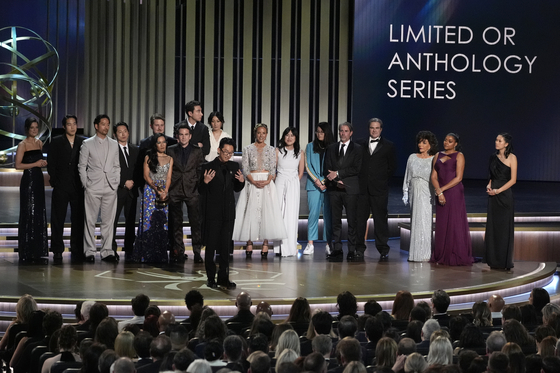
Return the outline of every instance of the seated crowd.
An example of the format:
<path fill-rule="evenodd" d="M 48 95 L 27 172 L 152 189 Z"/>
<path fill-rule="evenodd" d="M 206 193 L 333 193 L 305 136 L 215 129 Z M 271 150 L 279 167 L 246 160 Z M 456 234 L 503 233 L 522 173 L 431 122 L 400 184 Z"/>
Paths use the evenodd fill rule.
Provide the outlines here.
<path fill-rule="evenodd" d="M 398 291 L 390 314 L 385 312 L 375 300 L 364 303 L 363 313 L 359 317 L 357 299 L 349 292 L 340 293 L 337 299 L 338 315 L 333 315 L 319 309 L 312 311 L 306 298 L 296 298 L 286 320 L 280 323 L 272 322 L 273 308 L 266 302 L 259 302 L 253 315 L 251 295 L 243 291 L 236 298 L 237 315 L 223 321 L 211 307 L 205 306 L 202 294 L 194 289 L 186 294 L 185 303 L 191 315 L 186 320 L 177 321 L 171 312 L 150 304 L 148 296 L 139 293 L 131 302 L 134 317 L 117 323 L 103 303 L 91 301 L 80 302 L 76 308 L 76 324 L 63 326 L 62 314 L 53 310 L 40 310 L 32 296 L 23 295 L 16 305 L 16 318 L 9 326 L 0 342 L 0 356 L 5 369 L 17 373 L 121 373 L 190 372 L 291 373 L 304 372 L 327 373 L 403 372 L 408 373 L 483 373 L 560 373 L 560 306 L 550 302 L 549 294 L 543 288 L 534 288 L 527 305 L 507 305 L 498 293 L 485 302 L 475 302 L 470 313 L 451 316 L 447 312 L 451 300 L 444 290 L 434 291 L 430 304 L 424 301 L 415 302 L 409 291 Z"/>

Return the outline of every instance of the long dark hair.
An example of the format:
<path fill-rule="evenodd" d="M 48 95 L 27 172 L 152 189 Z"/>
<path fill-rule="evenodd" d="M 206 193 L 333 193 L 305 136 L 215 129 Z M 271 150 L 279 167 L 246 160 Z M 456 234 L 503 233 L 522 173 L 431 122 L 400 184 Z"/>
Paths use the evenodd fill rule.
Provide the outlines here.
<path fill-rule="evenodd" d="M 498 136 L 501 136 L 505 139 L 504 140 L 508 145 L 506 146 L 504 154 L 505 158 L 508 158 L 509 154 L 513 151 L 512 141 L 512 137 L 509 133 L 505 132 L 501 132 L 503 133 L 498 134 Z M 499 152 L 498 150 L 497 153 Z"/>
<path fill-rule="evenodd" d="M 284 158 L 287 154 L 287 150 L 285 149 L 286 145 L 285 140 L 284 141 L 285 136 L 291 132 L 295 137 L 294 150 L 294 158 L 297 158 L 300 152 L 299 135 L 299 134 L 298 130 L 294 127 L 287 127 L 283 132 L 281 137 L 278 143 L 278 146 L 280 153 L 284 153 Z"/>
<path fill-rule="evenodd" d="M 222 124 L 221 128 L 223 131 L 223 125 L 225 122 L 224 118 L 221 112 L 217 111 L 213 112 L 212 111 L 208 117 L 208 123 L 211 127 L 212 119 L 215 117 L 219 118 L 218 119 Z"/>
<path fill-rule="evenodd" d="M 316 126 L 324 132 L 324 141 L 318 141 L 316 134 L 313 143 L 313 152 L 320 154 L 325 152 L 326 148 L 330 145 L 335 142 L 331 127 L 328 122 L 321 122 Z"/>
<path fill-rule="evenodd" d="M 157 171 L 157 167 L 159 163 L 158 159 L 157 146 L 157 142 L 160 137 L 162 137 L 167 141 L 164 134 L 160 133 L 157 133 L 153 135 L 153 142 L 152 147 L 148 152 L 148 163 L 149 169 L 154 173 L 158 172 Z M 166 150 L 167 152 L 167 147 Z"/>

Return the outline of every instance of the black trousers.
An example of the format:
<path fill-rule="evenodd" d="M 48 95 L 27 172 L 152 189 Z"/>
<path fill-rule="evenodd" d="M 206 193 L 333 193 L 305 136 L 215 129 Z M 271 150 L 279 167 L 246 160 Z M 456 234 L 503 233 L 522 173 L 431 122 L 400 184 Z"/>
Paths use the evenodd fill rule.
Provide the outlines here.
<path fill-rule="evenodd" d="M 51 206 L 51 251 L 54 253 L 60 253 L 64 252 L 63 232 L 66 216 L 68 204 L 70 204 L 71 212 L 71 232 L 70 249 L 71 253 L 74 258 L 82 258 L 84 251 L 83 241 L 84 233 L 85 214 L 84 199 L 84 194 L 82 189 L 71 191 L 58 188 L 53 188 Z"/>
<path fill-rule="evenodd" d="M 123 250 L 126 254 L 131 255 L 133 251 L 133 247 L 135 239 L 136 210 L 137 204 L 137 197 L 131 194 L 129 190 L 119 187 L 117 191 L 117 206 L 114 224 L 112 249 L 116 252 L 117 251 L 116 236 L 116 232 L 118 221 L 122 210 L 125 218 L 125 237 Z"/>
<path fill-rule="evenodd" d="M 328 191 L 328 198 L 330 199 L 332 220 L 332 237 L 334 244 L 330 246 L 333 248 L 333 253 L 342 252 L 342 243 L 341 239 L 342 233 L 342 213 L 344 207 L 346 211 L 348 230 L 348 252 L 355 252 L 356 242 L 356 233 L 357 211 L 358 195 L 350 194 L 343 190 L 341 191 Z"/>
<path fill-rule="evenodd" d="M 217 279 L 218 283 L 229 281 L 229 253 L 232 241 L 232 237 L 234 224 L 234 220 L 217 220 L 207 219 L 205 222 L 205 239 L 206 243 L 205 256 L 205 265 L 208 281 L 215 281 L 216 269 L 216 264 L 214 261 L 215 254 L 219 254 L 219 267 Z"/>
<path fill-rule="evenodd" d="M 184 203 L 186 203 L 189 222 L 191 228 L 193 252 L 201 254 L 202 240 L 200 214 L 199 198 L 198 195 L 185 198 L 179 200 L 175 199 L 174 201 L 169 203 L 169 229 L 171 248 L 170 257 L 172 258 L 184 255 L 185 248 L 183 240 L 183 212 L 182 208 Z"/>
<path fill-rule="evenodd" d="M 366 229 L 370 214 L 370 212 L 374 221 L 374 236 L 376 247 L 380 255 L 388 255 L 390 248 L 387 243 L 389 238 L 388 217 L 388 211 L 387 207 L 388 203 L 388 195 L 381 195 L 377 196 L 367 195 L 360 195 L 358 201 L 357 250 L 363 253 L 366 249 L 365 238 Z"/>

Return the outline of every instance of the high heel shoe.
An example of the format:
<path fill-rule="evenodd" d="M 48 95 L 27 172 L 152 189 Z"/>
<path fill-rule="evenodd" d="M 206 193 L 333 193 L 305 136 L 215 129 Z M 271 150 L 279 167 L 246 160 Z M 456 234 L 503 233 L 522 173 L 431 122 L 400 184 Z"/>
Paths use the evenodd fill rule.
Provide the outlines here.
<path fill-rule="evenodd" d="M 246 259 L 250 259 L 252 258 L 253 246 L 252 241 L 251 244 L 247 244 L 245 248 L 246 250 Z M 249 249 L 250 247 L 250 251 Z"/>
<path fill-rule="evenodd" d="M 267 259 L 268 255 L 268 250 L 267 252 L 261 251 L 261 259 Z"/>

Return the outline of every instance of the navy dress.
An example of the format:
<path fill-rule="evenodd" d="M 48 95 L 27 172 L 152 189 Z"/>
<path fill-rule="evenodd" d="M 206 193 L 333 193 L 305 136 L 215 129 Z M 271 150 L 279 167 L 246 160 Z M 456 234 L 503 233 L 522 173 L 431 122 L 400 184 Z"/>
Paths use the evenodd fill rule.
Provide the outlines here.
<path fill-rule="evenodd" d="M 48 255 L 48 242 L 46 220 L 45 199 L 44 182 L 42 170 L 38 167 L 34 167 L 23 171 L 20 186 L 20 210 L 18 234 L 18 246 L 19 258 L 22 262 L 35 260 Z M 44 158 L 40 149 L 35 150 L 27 151 L 23 155 L 22 163 L 27 164 L 33 163 Z"/>

